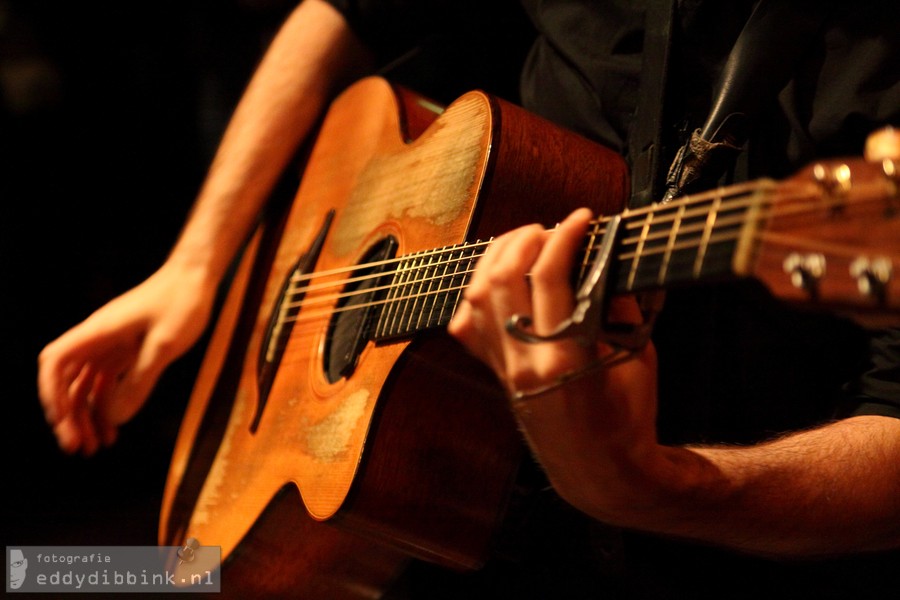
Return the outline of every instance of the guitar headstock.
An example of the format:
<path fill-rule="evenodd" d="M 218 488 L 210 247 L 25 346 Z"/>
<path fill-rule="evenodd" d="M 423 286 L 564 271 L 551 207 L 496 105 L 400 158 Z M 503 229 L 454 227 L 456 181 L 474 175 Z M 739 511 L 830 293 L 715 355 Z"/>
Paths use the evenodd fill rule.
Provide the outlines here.
<path fill-rule="evenodd" d="M 739 254 L 736 267 L 739 272 L 759 278 L 779 299 L 848 314 L 866 325 L 877 326 L 900 323 L 900 162 L 890 158 L 871 163 L 861 159 L 820 161 L 806 168 L 793 177 L 767 189 L 742 234 L 742 246 L 747 250 Z"/>

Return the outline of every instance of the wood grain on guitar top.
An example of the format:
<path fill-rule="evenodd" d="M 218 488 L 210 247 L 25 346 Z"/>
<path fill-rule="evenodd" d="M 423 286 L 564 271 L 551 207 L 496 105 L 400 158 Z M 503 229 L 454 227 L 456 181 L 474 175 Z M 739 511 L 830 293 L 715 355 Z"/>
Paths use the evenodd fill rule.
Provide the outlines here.
<path fill-rule="evenodd" d="M 260 543 L 255 534 L 305 535 L 310 526 L 318 525 L 317 535 L 332 535 L 346 556 L 346 544 L 384 544 L 407 554 L 459 568 L 475 568 L 486 560 L 513 484 L 524 449 L 501 392 L 489 372 L 440 331 L 363 347 L 351 375 L 332 382 L 322 369 L 327 337 L 341 284 L 371 248 L 387 237 L 396 239 L 398 256 L 497 235 L 519 225 L 538 221 L 549 227 L 575 207 L 587 205 L 602 213 L 618 211 L 627 191 L 626 167 L 614 153 L 557 128 L 509 104 L 476 91 L 462 96 L 425 129 L 416 95 L 396 92 L 387 82 L 374 78 L 355 84 L 336 100 L 324 121 L 286 219 L 264 224 L 245 254 L 223 308 L 182 425 L 172 461 L 160 524 L 160 542 L 177 546 L 190 536 L 204 544 L 221 546 L 224 558 L 241 555 L 240 547 Z M 259 356 L 271 314 L 289 272 L 312 244 L 330 210 L 336 211 L 314 269 L 323 276 L 306 290 L 255 433 L 250 426 L 259 405 L 257 382 Z M 281 497 L 299 494 L 307 512 L 292 520 L 279 499 L 279 526 L 268 523 L 266 509 L 283 488 Z M 383 554 L 393 565 L 399 560 L 393 549 Z M 401 119 L 415 113 L 415 125 Z M 334 561 L 327 553 L 314 560 Z"/>
<path fill-rule="evenodd" d="M 784 182 L 748 182 L 631 210 L 621 210 L 629 185 L 625 164 L 616 154 L 510 104 L 477 91 L 465 94 L 439 115 L 430 102 L 375 77 L 353 85 L 330 107 L 286 212 L 265 221 L 253 237 L 233 279 L 183 421 L 171 465 L 160 522 L 160 543 L 179 546 L 189 537 L 220 548 L 231 566 L 233 589 L 254 589 L 247 564 L 272 571 L 266 591 L 290 590 L 293 595 L 321 596 L 320 589 L 335 589 L 335 597 L 371 597 L 395 575 L 409 556 L 460 569 L 476 569 L 488 558 L 505 515 L 523 456 L 523 445 L 500 389 L 490 372 L 440 329 L 451 316 L 485 240 L 528 222 L 550 227 L 576 207 L 586 206 L 603 215 L 620 214 L 621 231 L 612 257 L 611 292 L 621 293 L 733 276 L 757 277 L 782 299 L 826 310 L 853 309 L 897 322 L 900 308 L 896 271 L 900 261 L 896 164 L 828 160 Z M 590 266 L 609 219 L 600 218 L 586 238 L 583 267 Z M 267 546 L 284 550 L 265 562 L 253 558 Z"/>

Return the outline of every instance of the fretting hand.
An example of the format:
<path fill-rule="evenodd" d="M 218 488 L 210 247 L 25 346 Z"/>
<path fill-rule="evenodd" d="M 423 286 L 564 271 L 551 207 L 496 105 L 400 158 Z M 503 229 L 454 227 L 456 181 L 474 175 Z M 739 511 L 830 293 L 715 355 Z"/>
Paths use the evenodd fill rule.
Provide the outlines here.
<path fill-rule="evenodd" d="M 534 331 L 539 334 L 549 333 L 559 323 L 571 315 L 574 305 L 574 298 L 569 281 L 578 244 L 582 242 L 591 213 L 584 209 L 574 213 L 555 230 L 548 231 L 538 225 L 522 227 L 494 240 L 478 263 L 473 277 L 449 329 L 468 349 L 493 369 L 511 394 L 545 384 L 567 373 L 585 368 L 593 359 L 593 349 L 587 348 L 571 339 L 535 344 L 524 343 L 510 335 L 505 329 L 508 319 L 515 314 L 532 316 Z"/>
<path fill-rule="evenodd" d="M 471 283 L 449 329 L 469 350 L 491 367 L 511 395 L 515 414 L 533 450 L 558 490 L 578 507 L 580 498 L 591 496 L 592 513 L 615 510 L 615 505 L 629 498 L 627 490 L 616 491 L 623 466 L 638 476 L 642 469 L 638 459 L 655 445 L 656 386 L 655 353 L 651 344 L 636 353 L 632 359 L 600 368 L 592 367 L 613 351 L 602 342 L 589 347 L 573 339 L 536 343 L 523 342 L 506 332 L 506 323 L 513 314 L 532 316 L 534 333 L 546 335 L 571 314 L 575 301 L 570 283 L 574 257 L 583 241 L 592 214 L 586 209 L 577 210 L 551 232 L 537 225 L 522 227 L 496 239 L 478 263 Z M 613 299 L 608 318 L 619 322 L 640 323 L 640 311 L 632 296 Z M 591 473 L 593 482 L 606 482 L 605 507 L 597 506 L 592 490 L 585 489 L 586 473 Z"/>

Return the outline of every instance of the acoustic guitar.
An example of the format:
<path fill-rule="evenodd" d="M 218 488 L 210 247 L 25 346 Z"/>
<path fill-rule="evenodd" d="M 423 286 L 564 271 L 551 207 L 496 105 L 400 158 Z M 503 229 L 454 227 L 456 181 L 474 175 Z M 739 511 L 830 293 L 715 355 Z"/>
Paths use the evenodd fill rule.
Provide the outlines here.
<path fill-rule="evenodd" d="M 178 546 L 190 538 L 223 549 L 223 590 L 316 598 L 375 597 L 412 556 L 457 569 L 476 569 L 488 558 L 515 487 L 524 449 L 501 390 L 490 373 L 444 333 L 478 258 L 493 237 L 520 224 L 536 222 L 549 226 L 580 205 L 602 214 L 586 237 L 580 277 L 590 269 L 613 214 L 621 224 L 612 252 L 608 285 L 615 294 L 728 277 L 757 277 L 785 301 L 895 321 L 900 310 L 895 269 L 900 265 L 898 177 L 893 163 L 869 164 L 859 160 L 822 162 L 781 183 L 764 179 L 640 209 L 622 210 L 628 194 L 628 170 L 619 155 L 478 90 L 464 95 L 443 110 L 421 97 L 373 77 L 349 87 L 328 110 L 284 213 L 264 221 L 250 240 L 229 287 L 179 433 L 164 494 L 159 531 L 160 544 Z"/>

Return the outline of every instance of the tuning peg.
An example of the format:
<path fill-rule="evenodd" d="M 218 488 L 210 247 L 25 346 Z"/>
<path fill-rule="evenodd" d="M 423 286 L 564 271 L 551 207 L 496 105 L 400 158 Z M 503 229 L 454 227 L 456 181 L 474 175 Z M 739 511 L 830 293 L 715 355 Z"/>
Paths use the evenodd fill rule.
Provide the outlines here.
<path fill-rule="evenodd" d="M 871 134 L 867 139 L 864 154 L 866 160 L 875 163 L 881 163 L 882 172 L 894 186 L 894 196 L 891 208 L 897 210 L 896 201 L 900 193 L 900 173 L 898 169 L 898 162 L 900 162 L 900 132 L 892 127 L 886 127 Z"/>
<path fill-rule="evenodd" d="M 866 141 L 864 155 L 866 160 L 870 162 L 878 162 L 889 158 L 892 162 L 900 160 L 900 133 L 892 127 L 886 127 L 870 134 Z"/>
<path fill-rule="evenodd" d="M 823 254 L 817 253 L 802 254 L 797 252 L 792 252 L 785 259 L 783 263 L 783 269 L 790 277 L 792 285 L 796 288 L 806 290 L 812 297 L 816 297 L 818 292 L 818 283 L 826 273 L 826 260 Z"/>
<path fill-rule="evenodd" d="M 891 260 L 885 257 L 878 257 L 872 258 L 861 256 L 850 263 L 850 274 L 857 282 L 858 289 L 863 296 L 875 298 L 881 303 L 885 301 L 887 287 L 892 277 L 893 266 Z"/>
<path fill-rule="evenodd" d="M 812 174 L 814 181 L 821 187 L 824 198 L 832 204 L 831 209 L 833 213 L 838 213 L 843 209 L 846 198 L 852 188 L 852 173 L 850 167 L 846 164 L 829 165 L 822 163 L 818 163 L 813 166 Z"/>

